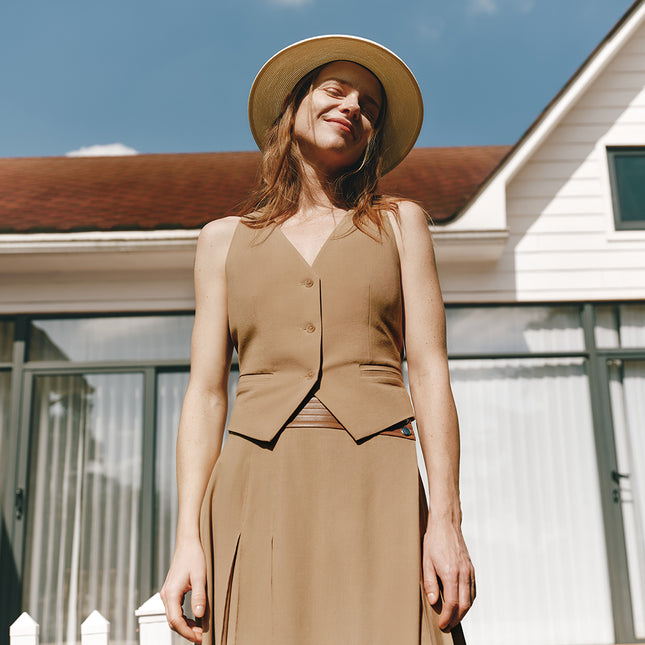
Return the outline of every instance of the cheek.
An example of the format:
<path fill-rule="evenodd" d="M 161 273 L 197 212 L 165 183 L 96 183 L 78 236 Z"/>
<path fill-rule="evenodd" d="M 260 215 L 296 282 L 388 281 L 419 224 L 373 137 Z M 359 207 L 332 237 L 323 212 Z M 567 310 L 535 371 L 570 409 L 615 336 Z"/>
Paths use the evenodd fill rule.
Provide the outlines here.
<path fill-rule="evenodd" d="M 365 120 L 363 124 L 362 142 L 366 147 L 370 138 L 373 134 L 373 128 L 371 122 Z"/>
<path fill-rule="evenodd" d="M 293 130 L 294 136 L 299 137 L 306 135 L 310 128 L 310 122 L 311 120 L 309 112 L 306 108 L 306 106 L 301 105 L 296 113 L 294 119 Z"/>

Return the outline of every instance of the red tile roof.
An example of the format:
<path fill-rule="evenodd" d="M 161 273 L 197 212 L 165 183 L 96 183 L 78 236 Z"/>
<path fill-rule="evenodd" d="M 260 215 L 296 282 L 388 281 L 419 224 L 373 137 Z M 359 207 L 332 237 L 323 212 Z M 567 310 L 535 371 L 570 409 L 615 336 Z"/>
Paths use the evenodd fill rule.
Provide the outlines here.
<path fill-rule="evenodd" d="M 112 157 L 68 158 L 64 157 L 0 159 L 0 232 L 45 232 L 172 229 L 188 229 L 200 227 L 210 220 L 234 213 L 255 182 L 260 155 L 256 152 L 225 152 L 219 153 L 164 154 Z M 453 218 L 500 162 L 511 147 L 505 146 L 434 148 L 418 148 L 412 151 L 405 161 L 382 181 L 382 192 L 404 196 L 421 202 L 439 224 Z"/>
<path fill-rule="evenodd" d="M 438 225 L 456 217 L 481 185 L 494 171 L 511 149 L 511 146 L 472 147 L 415 148 L 397 168 L 383 178 L 380 187 L 383 193 L 406 197 L 420 202 Z"/>

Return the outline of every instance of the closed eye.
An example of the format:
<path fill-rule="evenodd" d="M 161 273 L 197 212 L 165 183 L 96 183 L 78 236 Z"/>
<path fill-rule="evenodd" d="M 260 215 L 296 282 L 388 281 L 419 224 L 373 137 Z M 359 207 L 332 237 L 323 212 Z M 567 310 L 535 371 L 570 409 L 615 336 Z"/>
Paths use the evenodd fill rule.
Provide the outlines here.
<path fill-rule="evenodd" d="M 338 88 L 332 87 L 325 88 L 325 90 L 330 96 L 336 97 L 340 97 L 344 96 L 343 92 Z"/>
<path fill-rule="evenodd" d="M 380 112 L 380 106 L 370 95 L 364 95 L 364 97 L 359 99 L 359 103 L 362 114 L 372 123 L 376 121 Z M 333 79 L 329 79 L 323 82 L 319 88 L 333 98 L 343 99 L 347 95 L 346 84 Z"/>

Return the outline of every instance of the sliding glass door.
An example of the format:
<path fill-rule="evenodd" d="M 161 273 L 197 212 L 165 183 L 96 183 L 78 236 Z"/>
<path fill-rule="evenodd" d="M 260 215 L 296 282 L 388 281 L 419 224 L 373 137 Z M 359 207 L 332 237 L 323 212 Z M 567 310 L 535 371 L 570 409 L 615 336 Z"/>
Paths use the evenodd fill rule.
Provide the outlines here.
<path fill-rule="evenodd" d="M 587 370 L 584 359 L 542 358 L 452 361 L 451 374 L 462 430 L 462 498 L 464 529 L 477 573 L 479 597 L 467 620 L 467 637 L 476 645 L 593 645 L 614 643 L 614 637 L 602 514 L 598 484 Z"/>
<path fill-rule="evenodd" d="M 23 607 L 40 622 L 40 643 L 76 643 L 80 624 L 94 608 L 110 619 L 114 641 L 135 642 L 134 608 L 140 602 L 139 553 L 143 440 L 143 373 L 70 373 L 33 376 L 32 394 L 23 587 Z"/>
<path fill-rule="evenodd" d="M 456 307 L 447 309 L 451 380 L 461 425 L 461 483 L 464 530 L 478 578 L 478 598 L 464 624 L 467 641 L 475 645 L 596 645 L 615 643 L 603 514 L 598 479 L 589 369 L 580 306 L 534 306 L 526 307 Z"/>
<path fill-rule="evenodd" d="M 80 641 L 80 624 L 95 609 L 110 621 L 112 642 L 135 645 L 137 638 L 134 610 L 158 590 L 170 560 L 176 513 L 174 451 L 178 422 L 188 378 L 189 345 L 193 316 L 180 314 L 163 316 L 121 316 L 33 319 L 27 327 L 25 359 L 21 367 L 21 395 L 20 430 L 16 444 L 17 461 L 15 486 L 23 511 L 14 521 L 13 541 L 17 548 L 16 560 L 20 565 L 22 606 L 39 624 L 42 644 L 71 645 Z"/>

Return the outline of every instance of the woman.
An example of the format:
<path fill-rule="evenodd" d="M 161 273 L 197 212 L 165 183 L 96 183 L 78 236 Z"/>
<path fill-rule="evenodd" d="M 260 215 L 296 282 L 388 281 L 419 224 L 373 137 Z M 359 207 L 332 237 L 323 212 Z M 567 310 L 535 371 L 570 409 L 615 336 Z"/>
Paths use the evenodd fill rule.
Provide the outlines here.
<path fill-rule="evenodd" d="M 175 553 L 162 593 L 170 626 L 189 640 L 211 644 L 355 645 L 394 645 L 462 642 L 458 625 L 475 598 L 474 574 L 460 528 L 458 423 L 448 375 L 444 313 L 425 212 L 414 203 L 376 195 L 378 177 L 399 163 L 412 147 L 422 124 L 422 103 L 416 80 L 403 62 L 383 46 L 354 36 L 322 36 L 293 44 L 270 59 L 255 79 L 248 104 L 253 135 L 264 153 L 260 186 L 241 218 L 231 217 L 209 223 L 199 235 L 195 267 L 196 316 L 192 340 L 191 376 L 182 411 L 177 448 L 179 515 Z M 227 412 L 227 379 L 234 345 L 239 353 L 240 377 L 225 444 L 219 455 Z M 411 419 L 415 418 L 428 473 L 429 514 L 417 466 Z M 400 371 L 405 342 L 413 410 Z M 183 596 L 190 589 L 192 610 L 202 626 L 182 615 Z"/>

